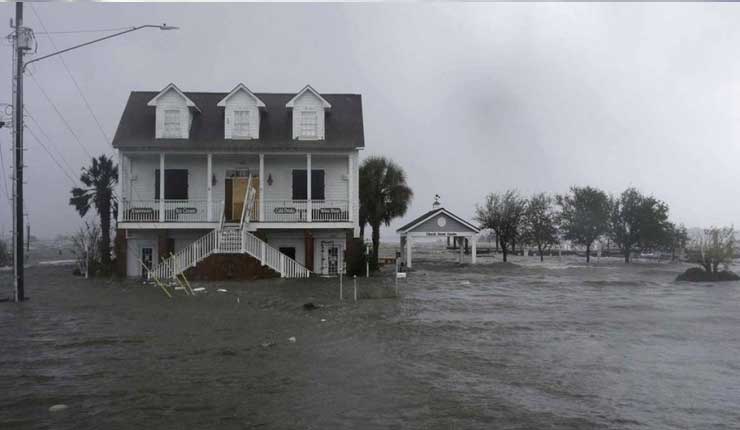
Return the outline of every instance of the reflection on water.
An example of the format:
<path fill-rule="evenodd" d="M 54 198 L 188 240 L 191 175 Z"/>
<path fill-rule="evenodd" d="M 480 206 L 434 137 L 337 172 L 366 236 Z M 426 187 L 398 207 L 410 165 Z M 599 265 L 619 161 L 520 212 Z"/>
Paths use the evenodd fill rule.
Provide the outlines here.
<path fill-rule="evenodd" d="M 457 266 L 447 252 L 420 249 L 416 269 L 402 286 L 402 297 L 339 303 L 336 279 L 206 284 L 208 294 L 169 301 L 157 289 L 130 283 L 88 282 L 71 277 L 65 267 L 30 268 L 28 286 L 31 301 L 20 306 L 0 303 L 0 427 L 5 428 L 265 428 L 611 428 L 615 429 L 732 428 L 740 427 L 740 329 L 740 282 L 709 285 L 676 284 L 672 279 L 685 267 L 666 264 L 636 264 L 626 267 L 614 259 L 587 267 L 580 259 L 548 259 L 541 265 L 535 258 L 517 257 L 514 265 L 503 265 L 485 257 L 479 266 Z M 367 293 L 369 284 L 392 286 L 392 279 L 359 279 L 361 292 Z M 326 306 L 313 311 L 303 310 L 302 304 L 309 301 Z M 48 407 L 62 402 L 70 409 L 51 414 Z M 345 298 L 351 298 L 351 282 L 345 282 Z"/>

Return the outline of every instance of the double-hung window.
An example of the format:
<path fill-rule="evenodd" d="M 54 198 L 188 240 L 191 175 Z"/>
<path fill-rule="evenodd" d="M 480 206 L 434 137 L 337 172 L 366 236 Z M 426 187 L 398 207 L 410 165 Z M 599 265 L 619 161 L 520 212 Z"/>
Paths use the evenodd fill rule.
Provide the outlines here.
<path fill-rule="evenodd" d="M 181 135 L 181 118 L 180 111 L 176 109 L 166 109 L 164 112 L 164 137 L 169 138 L 179 138 Z"/>
<path fill-rule="evenodd" d="M 300 124 L 301 128 L 301 137 L 306 138 L 314 138 L 318 137 L 318 116 L 316 111 L 305 111 L 301 113 L 301 120 Z"/>
<path fill-rule="evenodd" d="M 250 112 L 247 110 L 234 110 L 234 122 L 232 134 L 235 137 L 247 138 L 250 137 Z"/>

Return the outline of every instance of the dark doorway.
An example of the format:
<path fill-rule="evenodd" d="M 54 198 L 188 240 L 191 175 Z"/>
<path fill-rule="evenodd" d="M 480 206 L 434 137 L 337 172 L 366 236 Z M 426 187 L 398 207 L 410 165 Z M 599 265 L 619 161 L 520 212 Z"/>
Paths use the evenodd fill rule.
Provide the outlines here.
<path fill-rule="evenodd" d="M 142 247 L 141 250 L 141 259 L 143 263 L 141 275 L 145 279 L 147 276 L 147 272 L 152 268 L 153 254 L 153 249 L 150 247 Z"/>
<path fill-rule="evenodd" d="M 279 250 L 281 253 L 289 257 L 294 260 L 295 260 L 296 256 L 296 248 L 294 247 L 280 247 Z"/>

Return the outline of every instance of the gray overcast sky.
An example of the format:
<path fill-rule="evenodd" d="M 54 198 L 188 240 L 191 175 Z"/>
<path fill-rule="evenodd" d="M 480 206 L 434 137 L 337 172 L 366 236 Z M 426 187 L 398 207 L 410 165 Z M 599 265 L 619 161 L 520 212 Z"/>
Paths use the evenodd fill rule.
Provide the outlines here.
<path fill-rule="evenodd" d="M 366 146 L 364 154 L 389 155 L 405 168 L 416 197 L 405 221 L 430 208 L 434 193 L 441 194 L 445 206 L 468 218 L 487 192 L 516 188 L 523 192 L 563 192 L 573 184 L 598 186 L 613 194 L 633 185 L 670 203 L 672 218 L 689 226 L 740 223 L 740 173 L 740 5 L 730 4 L 298 4 L 75 4 L 37 4 L 33 5 L 49 31 L 109 28 L 164 22 L 183 28 L 175 32 L 144 30 L 64 55 L 67 63 L 110 138 L 114 133 L 130 90 L 159 90 L 171 81 L 186 91 L 228 91 L 241 81 L 254 91 L 291 92 L 309 83 L 321 92 L 351 92 L 363 94 Z M 77 213 L 67 204 L 71 183 L 27 132 L 27 205 L 34 234 L 45 236 L 71 231 L 81 223 Z M 94 154 L 112 152 L 58 59 L 48 59 L 30 68 L 31 72 L 63 114 L 84 146 Z M 85 153 L 28 76 L 26 80 L 27 107 L 51 139 L 47 144 L 60 152 L 75 171 L 88 161 Z M 1 49 L 0 102 L 10 102 L 11 50 L 6 41 Z M 97 34 L 54 34 L 54 40 L 60 48 L 94 38 Z M 0 129 L 4 166 L 9 169 L 10 132 Z M 0 207 L 2 231 L 10 230 L 10 209 L 4 198 Z M 44 31 L 30 6 L 26 6 L 26 23 L 37 32 Z M 0 22 L 5 25 L 15 12 L 13 4 L 0 4 Z M 38 34 L 39 55 L 53 50 L 48 37 Z"/>

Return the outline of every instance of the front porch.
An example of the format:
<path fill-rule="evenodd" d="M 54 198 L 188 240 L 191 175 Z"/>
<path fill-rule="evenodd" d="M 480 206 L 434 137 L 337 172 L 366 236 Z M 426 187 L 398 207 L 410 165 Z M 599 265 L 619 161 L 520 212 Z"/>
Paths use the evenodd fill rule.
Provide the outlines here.
<path fill-rule="evenodd" d="M 121 167 L 119 223 L 154 223 L 183 224 L 238 222 L 244 206 L 244 195 L 249 184 L 257 190 L 257 196 L 249 217 L 251 222 L 283 225 L 290 223 L 356 223 L 354 159 L 353 154 L 215 154 L 211 153 L 181 154 L 150 153 L 119 153 Z"/>

